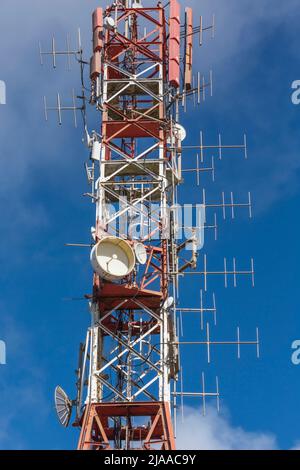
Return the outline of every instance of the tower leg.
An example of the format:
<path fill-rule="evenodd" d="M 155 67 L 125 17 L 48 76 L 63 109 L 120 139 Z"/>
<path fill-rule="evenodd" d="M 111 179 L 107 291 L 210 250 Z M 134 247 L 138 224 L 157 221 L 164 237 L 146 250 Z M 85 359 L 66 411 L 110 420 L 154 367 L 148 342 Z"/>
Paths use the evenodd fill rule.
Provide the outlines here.
<path fill-rule="evenodd" d="M 87 407 L 83 419 L 81 433 L 79 441 L 78 450 L 128 450 L 132 449 L 137 450 L 175 450 L 175 442 L 169 406 L 168 404 L 161 402 L 154 403 L 150 402 L 137 402 L 133 403 L 110 403 L 92 404 Z"/>

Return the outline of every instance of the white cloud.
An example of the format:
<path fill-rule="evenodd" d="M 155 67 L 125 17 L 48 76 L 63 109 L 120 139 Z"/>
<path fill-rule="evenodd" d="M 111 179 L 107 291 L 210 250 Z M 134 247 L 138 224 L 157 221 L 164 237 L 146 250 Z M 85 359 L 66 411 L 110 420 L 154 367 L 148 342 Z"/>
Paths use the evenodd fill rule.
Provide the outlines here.
<path fill-rule="evenodd" d="M 300 442 L 299 440 L 291 450 L 294 451 L 300 451 Z"/>
<path fill-rule="evenodd" d="M 200 411 L 190 408 L 185 408 L 184 423 L 179 417 L 177 432 L 177 448 L 184 450 L 277 450 L 278 446 L 276 437 L 270 433 L 264 432 L 250 432 L 240 427 L 236 427 L 231 424 L 229 414 L 226 412 L 219 416 L 214 408 L 208 407 L 207 414 L 204 418 Z"/>

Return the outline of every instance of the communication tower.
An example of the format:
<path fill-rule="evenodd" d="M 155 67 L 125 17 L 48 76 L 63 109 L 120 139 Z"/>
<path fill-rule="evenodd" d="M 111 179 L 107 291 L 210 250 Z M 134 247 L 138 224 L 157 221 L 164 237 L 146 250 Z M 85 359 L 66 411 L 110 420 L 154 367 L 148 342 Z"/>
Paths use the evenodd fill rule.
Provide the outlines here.
<path fill-rule="evenodd" d="M 89 450 L 132 449 L 175 449 L 177 410 L 188 396 L 202 399 L 204 413 L 207 398 L 216 398 L 218 408 L 220 395 L 218 377 L 214 391 L 208 391 L 202 373 L 202 389 L 194 392 L 184 390 L 180 349 L 185 345 L 204 345 L 207 350 L 207 358 L 210 363 L 212 346 L 220 344 L 236 346 L 239 357 L 241 345 L 254 345 L 259 356 L 259 340 L 258 329 L 253 341 L 242 341 L 239 327 L 235 339 L 228 341 L 213 341 L 209 315 L 216 320 L 216 295 L 208 296 L 209 276 L 223 276 L 226 288 L 231 277 L 236 287 L 238 276 L 249 276 L 254 285 L 254 264 L 252 259 L 247 270 L 238 270 L 235 257 L 230 264 L 225 258 L 219 270 L 209 270 L 207 255 L 198 256 L 204 240 L 204 231 L 211 228 L 217 238 L 217 211 L 225 218 L 229 210 L 233 219 L 237 207 L 246 208 L 252 217 L 250 192 L 242 203 L 236 201 L 233 193 L 222 193 L 216 203 L 209 202 L 203 187 L 203 198 L 189 224 L 183 219 L 178 199 L 178 187 L 182 184 L 185 173 L 195 173 L 197 186 L 201 186 L 201 172 L 210 172 L 214 181 L 215 158 L 206 165 L 207 153 L 215 152 L 220 160 L 226 150 L 240 150 L 247 157 L 247 141 L 245 135 L 240 145 L 225 145 L 220 135 L 215 145 L 207 145 L 201 131 L 199 144 L 184 147 L 186 132 L 180 123 L 180 114 L 191 104 L 200 105 L 213 90 L 213 73 L 193 75 L 193 46 L 196 37 L 201 47 L 205 33 L 215 34 L 215 17 L 207 27 L 202 18 L 195 28 L 192 8 L 185 8 L 176 0 L 166 3 L 142 0 L 116 1 L 105 9 L 97 8 L 92 15 L 93 54 L 90 63 L 90 93 L 86 94 L 85 69 L 80 33 L 77 50 L 72 50 L 69 38 L 65 50 L 59 51 L 53 38 L 51 50 L 44 53 L 40 45 L 41 63 L 45 55 L 50 55 L 56 68 L 59 55 L 67 56 L 69 65 L 73 56 L 80 65 L 83 92 L 77 97 L 73 91 L 71 106 L 64 106 L 58 93 L 56 105 L 50 108 L 44 98 L 46 120 L 50 111 L 56 111 L 61 125 L 63 111 L 72 111 L 76 126 L 78 110 L 83 116 L 86 143 L 90 151 L 90 158 L 85 167 L 91 190 L 86 194 L 96 207 L 95 223 L 91 230 L 91 261 L 94 273 L 92 291 L 87 297 L 92 320 L 84 343 L 80 345 L 76 399 L 71 401 L 59 386 L 55 392 L 56 409 L 61 423 L 68 427 L 73 407 L 77 410 L 74 425 L 81 428 L 78 449 Z M 200 308 L 182 307 L 180 301 L 180 281 L 183 276 L 197 276 L 203 283 L 199 298 Z M 199 334 L 205 331 L 205 337 L 196 341 L 184 341 L 182 337 L 182 317 L 187 314 L 200 315 Z M 98 111 L 97 130 L 90 132 L 87 123 L 87 111 L 91 106 Z M 186 167 L 186 152 L 194 153 L 195 166 Z M 213 222 L 209 220 L 208 212 L 213 208 Z"/>

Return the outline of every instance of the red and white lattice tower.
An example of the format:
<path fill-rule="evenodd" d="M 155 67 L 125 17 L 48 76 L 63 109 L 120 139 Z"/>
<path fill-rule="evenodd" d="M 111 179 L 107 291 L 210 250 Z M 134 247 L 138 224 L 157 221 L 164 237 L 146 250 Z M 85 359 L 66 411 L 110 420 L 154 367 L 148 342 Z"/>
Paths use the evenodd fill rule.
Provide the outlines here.
<path fill-rule="evenodd" d="M 203 167 L 205 150 L 216 150 L 222 159 L 222 149 L 242 149 L 247 159 L 246 136 L 242 145 L 223 145 L 220 135 L 218 145 L 205 145 L 200 132 L 200 146 L 183 146 L 186 131 L 179 123 L 179 106 L 185 109 L 189 98 L 199 105 L 205 98 L 206 87 L 212 92 L 212 75 L 208 84 L 199 73 L 196 81 L 192 75 L 193 37 L 197 33 L 201 46 L 203 33 L 210 30 L 214 33 L 214 25 L 204 28 L 200 17 L 200 27 L 193 27 L 193 10 L 187 7 L 183 16 L 178 0 L 172 0 L 165 6 L 160 3 L 147 7 L 137 0 L 114 1 L 104 10 L 98 7 L 93 14 L 93 53 L 90 65 L 91 95 L 89 102 L 97 111 L 97 130 L 89 135 L 87 127 L 83 53 L 79 34 L 79 49 L 58 52 L 53 38 L 51 52 L 41 52 L 41 63 L 44 55 L 52 55 L 54 68 L 59 54 L 74 56 L 80 64 L 82 83 L 82 107 L 77 107 L 73 92 L 73 106 L 63 107 L 58 94 L 56 107 L 48 108 L 45 98 L 46 119 L 48 110 L 57 110 L 60 124 L 63 110 L 73 111 L 76 125 L 76 110 L 83 113 L 87 144 L 91 151 L 86 170 L 92 189 L 88 195 L 96 207 L 96 220 L 92 232 L 91 260 L 94 273 L 92 294 L 87 296 L 92 319 L 85 343 L 80 345 L 79 363 L 77 373 L 77 397 L 72 402 L 60 387 L 56 388 L 55 397 L 58 416 L 64 427 L 69 424 L 72 408 L 76 407 L 75 425 L 81 429 L 78 450 L 144 449 L 175 450 L 175 431 L 177 398 L 190 397 L 202 398 L 205 412 L 205 397 L 215 397 L 219 405 L 218 380 L 215 392 L 207 392 L 202 374 L 202 392 L 188 393 L 183 390 L 183 381 L 179 358 L 180 344 L 205 345 L 209 363 L 212 345 L 236 345 L 239 358 L 241 345 L 255 345 L 259 356 L 258 329 L 255 341 L 241 341 L 239 327 L 236 341 L 212 341 L 209 322 L 206 326 L 206 339 L 199 341 L 181 341 L 178 319 L 182 313 L 190 312 L 201 315 L 201 328 L 204 332 L 203 317 L 204 312 L 216 314 L 215 297 L 211 308 L 204 307 L 202 289 L 200 308 L 186 309 L 178 305 L 180 277 L 193 274 L 202 277 L 206 292 L 208 275 L 223 275 L 226 286 L 230 276 L 236 288 L 237 276 L 250 276 L 254 285 L 254 268 L 251 260 L 251 270 L 237 271 L 235 257 L 230 270 L 225 258 L 222 271 L 209 271 L 205 254 L 201 270 L 197 272 L 199 248 L 203 247 L 203 230 L 217 227 L 206 222 L 205 209 L 222 209 L 224 218 L 229 208 L 234 219 L 236 207 L 246 207 L 251 215 L 251 196 L 246 203 L 236 203 L 232 192 L 228 203 L 223 192 L 221 203 L 208 204 L 205 189 L 196 224 L 186 225 L 178 211 L 177 192 L 184 172 L 194 172 L 200 187 L 199 172 L 215 172 L 214 159 L 210 168 Z M 182 169 L 182 154 L 184 150 L 200 150 L 196 169 Z M 182 228 L 188 228 L 183 237 L 180 233 Z M 182 386 L 179 392 L 176 387 L 178 380 Z"/>
<path fill-rule="evenodd" d="M 99 137 L 95 136 L 93 144 L 96 178 L 96 217 L 95 246 L 91 255 L 95 271 L 91 307 L 93 321 L 88 340 L 90 347 L 90 366 L 88 394 L 81 424 L 78 449 L 174 449 L 175 445 L 171 414 L 171 381 L 177 378 L 178 363 L 176 347 L 171 341 L 175 334 L 172 313 L 173 306 L 168 303 L 173 288 L 169 273 L 175 270 L 176 258 L 172 257 L 167 208 L 175 203 L 175 187 L 180 182 L 179 165 L 180 156 L 176 148 L 180 148 L 179 133 L 168 109 L 171 87 L 175 90 L 179 87 L 180 71 L 180 8 L 177 1 L 171 1 L 170 21 L 166 19 L 164 7 L 159 3 L 156 7 L 144 8 L 137 2 L 116 2 L 104 11 L 99 7 L 93 14 L 94 53 L 91 66 L 91 75 L 93 87 L 92 99 L 101 113 L 102 125 Z"/>

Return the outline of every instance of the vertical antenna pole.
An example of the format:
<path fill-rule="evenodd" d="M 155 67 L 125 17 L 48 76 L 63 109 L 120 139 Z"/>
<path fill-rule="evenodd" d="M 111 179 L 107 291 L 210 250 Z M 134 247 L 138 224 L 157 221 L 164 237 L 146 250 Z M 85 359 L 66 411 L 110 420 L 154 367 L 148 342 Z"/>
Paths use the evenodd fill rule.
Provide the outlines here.
<path fill-rule="evenodd" d="M 235 215 L 234 204 L 234 196 L 232 191 L 231 193 L 231 211 L 232 219 L 235 219 Z"/>
<path fill-rule="evenodd" d="M 240 352 L 240 329 L 241 328 L 237 327 L 237 346 L 238 358 L 239 360 L 241 356 L 240 354 L 241 350 Z"/>
<path fill-rule="evenodd" d="M 54 70 L 56 67 L 56 54 L 55 43 L 55 39 L 53 35 L 52 42 L 52 49 L 53 65 Z"/>
<path fill-rule="evenodd" d="M 204 328 L 204 320 L 203 303 L 203 292 L 201 288 L 200 293 L 200 314 L 201 326 L 201 330 L 205 329 Z"/>
<path fill-rule="evenodd" d="M 205 253 L 204 258 L 204 287 L 206 293 L 207 291 L 207 256 Z"/>
<path fill-rule="evenodd" d="M 212 363 L 211 362 L 210 347 L 210 327 L 208 322 L 207 324 L 207 354 L 208 364 Z"/>
<path fill-rule="evenodd" d="M 215 182 L 215 163 L 214 156 L 212 156 L 212 181 Z"/>
<path fill-rule="evenodd" d="M 205 384 L 205 376 L 203 371 L 202 374 L 202 396 L 203 412 L 203 416 L 206 416 L 206 400 L 205 389 L 206 391 Z"/>
<path fill-rule="evenodd" d="M 247 142 L 247 136 L 248 135 L 244 134 L 244 145 L 245 155 L 245 159 L 248 159 Z"/>
<path fill-rule="evenodd" d="M 260 356 L 260 343 L 259 334 L 259 330 L 260 329 L 256 328 L 256 333 L 257 349 L 257 357 L 259 360 Z"/>
<path fill-rule="evenodd" d="M 252 281 L 252 286 L 254 289 L 255 285 L 255 279 L 254 264 L 254 260 L 255 259 L 251 258 L 251 265 Z"/>
<path fill-rule="evenodd" d="M 219 380 L 217 375 L 216 378 L 216 387 L 217 397 L 216 395 L 217 403 L 217 412 L 220 413 L 220 401 L 219 384 Z"/>
<path fill-rule="evenodd" d="M 75 92 L 73 88 L 72 93 L 73 107 L 74 123 L 76 129 L 77 127 L 77 120 L 76 111 L 76 107 Z"/>
<path fill-rule="evenodd" d="M 224 258 L 224 276 L 225 288 L 229 287 L 228 286 L 227 271 L 227 260 L 228 259 Z"/>
<path fill-rule="evenodd" d="M 214 323 L 216 327 L 217 324 L 217 315 L 216 302 L 215 293 L 213 293 L 213 301 L 214 317 Z"/>
<path fill-rule="evenodd" d="M 252 219 L 252 205 L 251 192 L 248 192 L 248 196 L 249 212 L 249 218 Z"/>
<path fill-rule="evenodd" d="M 59 125 L 63 124 L 62 123 L 61 105 L 60 95 L 58 92 L 57 97 L 57 107 L 58 115 Z"/>
<path fill-rule="evenodd" d="M 237 286 L 237 277 L 236 262 L 236 258 L 233 258 L 233 268 L 234 284 L 234 288 L 238 287 Z"/>
<path fill-rule="evenodd" d="M 203 143 L 203 131 L 200 131 L 200 147 L 201 163 L 205 162 L 204 161 Z"/>
<path fill-rule="evenodd" d="M 220 133 L 219 134 L 219 160 L 222 160 L 222 137 Z"/>
<path fill-rule="evenodd" d="M 203 42 L 203 17 L 201 14 L 200 18 L 200 22 L 199 37 L 199 45 L 202 46 Z"/>
<path fill-rule="evenodd" d="M 223 215 L 223 219 L 226 220 L 226 211 L 225 198 L 225 194 L 223 190 L 222 195 L 222 201 Z"/>

